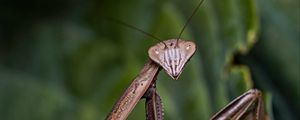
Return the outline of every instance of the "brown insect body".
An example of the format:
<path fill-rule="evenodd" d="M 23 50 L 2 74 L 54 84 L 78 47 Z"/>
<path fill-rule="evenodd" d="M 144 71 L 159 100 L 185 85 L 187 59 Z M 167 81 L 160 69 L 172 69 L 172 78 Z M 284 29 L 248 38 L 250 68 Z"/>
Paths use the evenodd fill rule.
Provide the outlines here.
<path fill-rule="evenodd" d="M 192 56 L 196 50 L 196 46 L 194 42 L 174 39 L 170 39 L 159 43 L 151 47 L 148 51 L 149 56 L 151 60 L 146 64 L 139 74 L 129 86 L 125 91 L 118 101 L 117 101 L 109 115 L 107 116 L 106 120 L 123 120 L 127 118 L 129 114 L 142 96 L 143 96 L 147 89 L 149 88 L 150 84 L 155 82 L 155 78 L 159 71 L 159 67 L 162 67 L 172 78 L 176 80 L 180 75 L 186 63 Z M 149 102 L 149 106 L 153 105 L 153 107 L 161 107 L 161 104 L 157 104 Z M 159 95 L 157 98 L 153 98 L 152 100 L 160 101 Z M 154 115 L 158 114 L 155 111 Z M 164 117 L 159 117 L 162 118 Z"/>
<path fill-rule="evenodd" d="M 121 21 L 116 20 L 116 22 L 128 27 L 134 29 L 143 33 L 161 42 L 151 47 L 148 51 L 148 55 L 151 60 L 146 63 L 144 67 L 138 75 L 129 86 L 125 91 L 120 98 L 115 104 L 111 112 L 107 116 L 106 120 L 122 120 L 126 119 L 137 103 L 142 97 L 146 98 L 146 120 L 163 120 L 163 110 L 161 100 L 159 96 L 156 92 L 155 83 L 157 74 L 158 74 L 161 68 L 163 68 L 169 76 L 176 80 L 178 79 L 183 70 L 184 66 L 194 54 L 196 50 L 196 46 L 195 42 L 179 39 L 191 19 L 195 14 L 200 7 L 204 0 L 201 0 L 192 14 L 188 19 L 181 31 L 177 39 L 171 39 L 163 41 L 160 39 L 136 27 L 128 24 Z M 263 119 L 264 113 L 263 104 L 260 90 L 252 89 L 247 92 L 234 100 L 230 104 L 226 106 L 219 112 L 212 117 L 211 120 L 225 120 L 250 119 L 259 120 Z"/>

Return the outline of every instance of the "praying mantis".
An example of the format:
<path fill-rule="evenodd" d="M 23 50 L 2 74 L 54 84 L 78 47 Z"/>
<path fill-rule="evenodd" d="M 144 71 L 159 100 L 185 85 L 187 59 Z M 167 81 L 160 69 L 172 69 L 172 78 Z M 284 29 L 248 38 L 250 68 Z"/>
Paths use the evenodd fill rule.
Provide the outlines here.
<path fill-rule="evenodd" d="M 151 47 L 148 51 L 149 60 L 144 66 L 140 72 L 134 79 L 119 99 L 115 104 L 110 113 L 107 115 L 106 120 L 125 120 L 141 98 L 146 98 L 146 120 L 163 120 L 163 111 L 161 99 L 156 90 L 156 78 L 160 70 L 163 69 L 172 79 L 177 80 L 180 76 L 183 70 L 185 65 L 191 58 L 194 54 L 196 50 L 196 44 L 191 41 L 180 39 L 181 35 L 194 14 L 195 14 L 203 2 L 205 0 L 201 0 L 194 11 L 185 24 L 180 33 L 177 39 L 171 39 L 163 41 L 154 36 L 135 27 L 125 23 L 118 21 L 116 21 L 128 27 L 132 28 L 141 32 L 151 37 L 160 41 L 159 43 Z M 264 111 L 263 107 L 262 94 L 259 90 L 255 89 L 251 89 L 246 92 L 240 96 L 235 99 L 212 117 L 211 120 L 237 120 L 241 119 L 256 120 L 264 120 Z"/>

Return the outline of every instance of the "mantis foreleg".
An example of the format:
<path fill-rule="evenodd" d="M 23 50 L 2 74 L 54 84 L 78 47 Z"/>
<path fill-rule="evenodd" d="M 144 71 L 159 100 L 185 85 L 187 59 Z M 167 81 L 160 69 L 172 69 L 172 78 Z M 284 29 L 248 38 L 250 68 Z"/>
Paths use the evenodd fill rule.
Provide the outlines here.
<path fill-rule="evenodd" d="M 235 99 L 230 103 L 226 106 L 220 111 L 211 118 L 211 120 L 264 120 L 264 110 L 261 92 L 259 90 L 255 89 L 250 89 L 245 93 Z"/>
<path fill-rule="evenodd" d="M 145 109 L 146 107 L 146 120 L 163 120 L 163 109 L 162 102 L 160 97 L 156 91 L 156 85 L 154 82 L 148 89 L 146 93 L 144 94 L 144 98 L 146 98 Z"/>

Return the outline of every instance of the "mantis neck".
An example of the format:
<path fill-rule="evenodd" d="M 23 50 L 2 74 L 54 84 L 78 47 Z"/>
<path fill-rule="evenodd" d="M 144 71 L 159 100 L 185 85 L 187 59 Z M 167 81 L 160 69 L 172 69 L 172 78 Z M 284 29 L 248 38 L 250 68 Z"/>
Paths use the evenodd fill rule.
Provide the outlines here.
<path fill-rule="evenodd" d="M 151 60 L 149 60 L 144 66 L 143 68 L 130 85 L 125 91 L 123 94 L 115 104 L 112 110 L 108 116 L 107 116 L 106 120 L 123 120 L 127 118 L 129 114 L 140 99 L 144 94 L 151 84 L 153 82 L 156 80 L 156 76 L 160 70 L 160 66 Z"/>

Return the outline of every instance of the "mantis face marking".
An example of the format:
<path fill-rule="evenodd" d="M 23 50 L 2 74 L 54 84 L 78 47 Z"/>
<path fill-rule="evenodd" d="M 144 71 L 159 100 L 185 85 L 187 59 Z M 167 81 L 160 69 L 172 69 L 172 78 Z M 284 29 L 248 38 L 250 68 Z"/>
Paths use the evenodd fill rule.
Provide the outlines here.
<path fill-rule="evenodd" d="M 159 43 L 149 49 L 148 52 L 150 59 L 154 61 L 162 67 L 166 72 L 169 76 L 176 80 L 177 80 L 180 75 L 181 74 L 185 64 L 191 57 L 195 52 L 196 48 L 196 47 L 195 43 L 190 41 L 180 40 L 180 38 L 177 42 L 177 39 L 169 39 L 171 40 L 162 41 L 165 43 Z"/>

